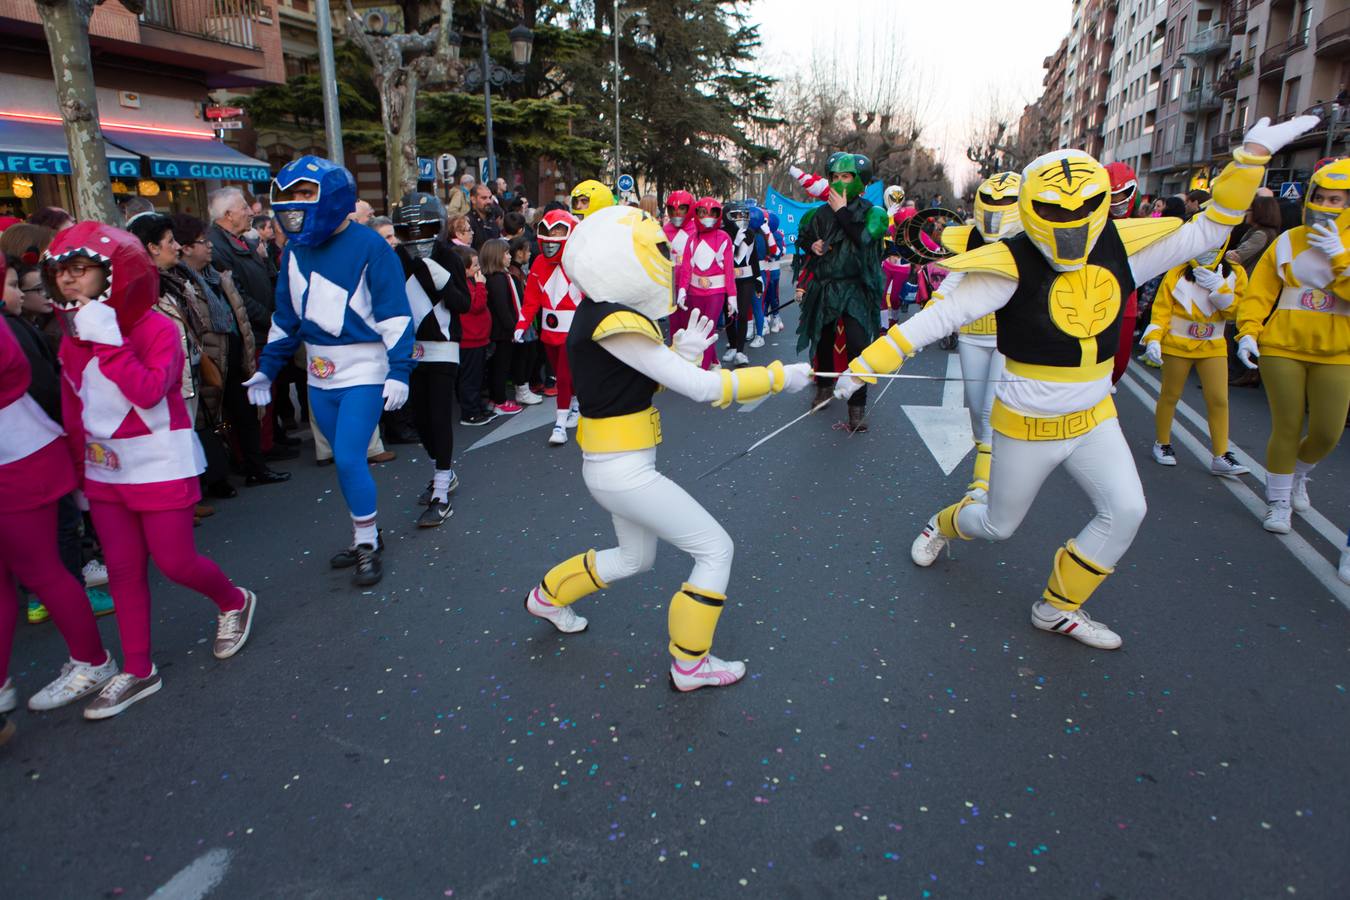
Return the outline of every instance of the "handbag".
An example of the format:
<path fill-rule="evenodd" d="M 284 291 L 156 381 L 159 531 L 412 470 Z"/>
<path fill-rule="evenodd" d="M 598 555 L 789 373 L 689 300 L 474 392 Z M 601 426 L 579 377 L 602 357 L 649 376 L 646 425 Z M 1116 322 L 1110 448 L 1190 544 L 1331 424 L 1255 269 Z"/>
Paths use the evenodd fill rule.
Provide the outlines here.
<path fill-rule="evenodd" d="M 221 391 L 224 387 L 224 377 L 220 368 L 208 354 L 202 353 L 199 362 L 199 372 L 203 385 Z"/>

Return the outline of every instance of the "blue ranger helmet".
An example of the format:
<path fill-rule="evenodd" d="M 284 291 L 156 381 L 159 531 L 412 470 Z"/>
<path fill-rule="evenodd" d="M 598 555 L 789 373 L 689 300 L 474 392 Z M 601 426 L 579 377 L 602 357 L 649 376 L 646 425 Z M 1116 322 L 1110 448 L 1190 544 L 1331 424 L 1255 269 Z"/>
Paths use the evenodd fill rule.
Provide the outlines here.
<path fill-rule="evenodd" d="M 315 246 L 323 243 L 332 236 L 355 209 L 356 189 L 354 179 L 348 170 L 320 157 L 303 156 L 283 167 L 273 180 L 271 191 L 271 205 L 288 240 L 302 246 Z M 317 188 L 315 199 L 302 201 L 294 199 L 296 188 L 306 183 Z"/>
<path fill-rule="evenodd" d="M 780 229 L 780 220 L 778 214 L 774 212 L 769 212 L 767 217 L 770 229 L 775 232 Z"/>
<path fill-rule="evenodd" d="M 760 231 L 767 221 L 765 212 L 757 205 L 749 201 L 750 205 L 750 215 L 749 224 L 752 231 Z"/>

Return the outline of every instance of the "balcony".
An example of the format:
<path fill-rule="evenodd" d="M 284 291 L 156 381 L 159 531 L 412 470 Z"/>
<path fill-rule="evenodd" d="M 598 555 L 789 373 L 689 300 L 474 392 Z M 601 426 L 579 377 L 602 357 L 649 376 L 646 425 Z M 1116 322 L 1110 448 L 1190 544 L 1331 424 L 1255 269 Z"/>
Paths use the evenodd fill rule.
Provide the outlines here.
<path fill-rule="evenodd" d="M 1181 95 L 1181 110 L 1183 114 L 1194 115 L 1215 111 L 1222 108 L 1222 100 L 1211 85 L 1206 85 L 1199 88 L 1188 90 Z"/>
<path fill-rule="evenodd" d="M 1350 9 L 1330 15 L 1316 26 L 1316 55 L 1344 58 L 1350 55 Z"/>
<path fill-rule="evenodd" d="M 255 18 L 261 10 L 261 5 L 250 0 L 147 0 L 140 18 L 142 25 L 236 47 L 259 50 L 255 34 Z"/>
<path fill-rule="evenodd" d="M 1230 29 L 1234 34 L 1239 34 L 1245 31 L 1247 23 L 1249 0 L 1233 0 L 1230 13 L 1231 18 Z"/>
<path fill-rule="evenodd" d="M 1285 41 L 1273 45 L 1260 55 L 1259 78 L 1263 79 L 1277 77 L 1283 73 L 1287 57 L 1291 54 L 1300 50 L 1306 46 L 1306 36 L 1299 34 Z"/>
<path fill-rule="evenodd" d="M 1243 134 L 1242 128 L 1217 133 L 1210 140 L 1210 152 L 1213 157 L 1227 156 L 1233 148 L 1242 142 Z"/>
<path fill-rule="evenodd" d="M 1187 43 L 1182 55 L 1204 58 L 1216 55 L 1226 55 L 1230 49 L 1231 41 L 1229 32 L 1225 24 L 1219 23 L 1196 33 Z"/>
<path fill-rule="evenodd" d="M 1235 94 L 1239 83 L 1242 79 L 1252 74 L 1255 68 L 1253 59 L 1248 59 L 1225 67 L 1215 82 L 1215 89 L 1220 97 Z"/>

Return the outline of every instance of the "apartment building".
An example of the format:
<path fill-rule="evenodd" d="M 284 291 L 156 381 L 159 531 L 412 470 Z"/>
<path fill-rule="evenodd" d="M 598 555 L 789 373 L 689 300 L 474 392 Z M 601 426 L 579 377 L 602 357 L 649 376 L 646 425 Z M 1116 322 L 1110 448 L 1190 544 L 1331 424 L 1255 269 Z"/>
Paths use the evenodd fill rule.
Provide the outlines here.
<path fill-rule="evenodd" d="M 148 0 L 139 16 L 112 1 L 95 7 L 89 30 L 95 84 L 115 193 L 149 195 L 163 209 L 204 212 L 206 193 L 223 183 L 262 187 L 270 178 L 269 164 L 222 143 L 204 112 L 211 90 L 282 83 L 284 76 L 279 30 L 272 6 L 252 0 Z M 0 0 L 0 75 L 6 88 L 0 102 L 0 207 L 21 215 L 43 205 L 71 206 L 68 152 L 57 104 L 52 65 L 34 0 Z"/>
<path fill-rule="evenodd" d="M 1061 133 L 1065 146 L 1082 149 L 1095 156 L 1101 155 L 1103 140 L 1103 127 L 1106 116 L 1111 63 L 1118 4 L 1115 0 L 1075 0 L 1069 43 L 1069 59 L 1066 65 L 1065 94 Z"/>
<path fill-rule="evenodd" d="M 1063 107 L 1063 95 L 1062 88 L 1068 52 L 1068 39 L 1066 35 L 1054 53 L 1043 60 L 1044 73 L 1041 96 L 1034 102 L 1025 106 L 1017 127 L 1018 140 L 1036 155 L 1057 148 Z"/>
<path fill-rule="evenodd" d="M 1141 175 L 1153 168 L 1152 152 L 1158 97 L 1162 84 L 1162 63 L 1167 21 L 1167 0 L 1121 0 L 1116 17 L 1114 46 L 1110 64 L 1107 110 L 1103 131 L 1102 163 L 1125 162 Z"/>

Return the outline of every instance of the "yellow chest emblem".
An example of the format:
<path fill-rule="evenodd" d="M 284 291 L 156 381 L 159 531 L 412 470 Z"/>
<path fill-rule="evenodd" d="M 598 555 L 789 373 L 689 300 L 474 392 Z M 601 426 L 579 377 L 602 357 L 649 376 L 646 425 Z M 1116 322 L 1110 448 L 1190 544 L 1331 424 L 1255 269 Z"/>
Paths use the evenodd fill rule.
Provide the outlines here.
<path fill-rule="evenodd" d="M 1122 300 L 1119 283 L 1109 270 L 1100 266 L 1088 265 L 1078 270 L 1060 273 L 1052 283 L 1049 294 L 1049 311 L 1052 320 L 1059 329 L 1069 336 L 1080 339 L 1094 337 L 1102 332 L 1114 322 L 1119 314 Z"/>

